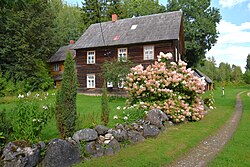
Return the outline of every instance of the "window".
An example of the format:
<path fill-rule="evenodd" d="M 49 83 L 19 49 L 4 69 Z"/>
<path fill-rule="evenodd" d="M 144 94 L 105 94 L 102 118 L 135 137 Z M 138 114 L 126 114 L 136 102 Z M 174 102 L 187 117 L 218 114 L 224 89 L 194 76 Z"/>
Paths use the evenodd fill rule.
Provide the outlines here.
<path fill-rule="evenodd" d="M 127 60 L 127 48 L 118 48 L 118 61 L 126 62 Z"/>
<path fill-rule="evenodd" d="M 88 51 L 87 54 L 87 64 L 94 64 L 95 62 L 95 51 Z"/>
<path fill-rule="evenodd" d="M 107 87 L 109 88 L 113 87 L 113 83 L 111 82 L 107 82 Z"/>
<path fill-rule="evenodd" d="M 87 77 L 87 88 L 95 88 L 95 74 L 88 74 Z"/>
<path fill-rule="evenodd" d="M 54 64 L 54 71 L 59 71 L 59 64 Z"/>
<path fill-rule="evenodd" d="M 144 46 L 144 60 L 153 60 L 154 58 L 154 46 Z"/>
<path fill-rule="evenodd" d="M 120 78 L 120 81 L 118 83 L 118 88 L 124 88 L 124 79 Z"/>

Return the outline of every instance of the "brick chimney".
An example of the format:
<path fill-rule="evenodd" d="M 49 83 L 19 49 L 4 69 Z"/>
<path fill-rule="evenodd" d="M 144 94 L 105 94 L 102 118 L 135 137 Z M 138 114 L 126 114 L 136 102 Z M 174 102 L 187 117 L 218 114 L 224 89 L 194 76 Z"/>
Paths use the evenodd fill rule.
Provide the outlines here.
<path fill-rule="evenodd" d="M 116 22 L 118 19 L 118 18 L 117 14 L 112 14 L 112 22 Z"/>
<path fill-rule="evenodd" d="M 76 42 L 74 40 L 70 40 L 70 44 L 74 44 Z"/>

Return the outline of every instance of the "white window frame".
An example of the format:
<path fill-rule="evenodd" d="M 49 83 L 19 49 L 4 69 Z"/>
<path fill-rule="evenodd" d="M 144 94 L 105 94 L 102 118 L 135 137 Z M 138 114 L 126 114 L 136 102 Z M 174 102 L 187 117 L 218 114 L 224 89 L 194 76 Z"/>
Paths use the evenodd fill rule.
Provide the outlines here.
<path fill-rule="evenodd" d="M 122 60 L 120 61 L 125 62 L 127 61 L 128 49 L 126 48 L 118 48 L 118 61 Z"/>
<path fill-rule="evenodd" d="M 95 74 L 87 74 L 87 88 L 95 88 Z"/>
<path fill-rule="evenodd" d="M 119 81 L 117 86 L 119 86 L 117 87 L 121 89 L 124 88 L 124 80 L 122 79 L 120 79 L 120 83 Z"/>
<path fill-rule="evenodd" d="M 59 71 L 59 64 L 54 64 L 54 68 L 53 66 L 54 70 L 53 68 L 54 71 Z"/>
<path fill-rule="evenodd" d="M 95 51 L 87 51 L 87 64 L 95 64 Z M 90 56 L 90 53 L 94 53 L 92 54 Z"/>
<path fill-rule="evenodd" d="M 154 45 L 146 45 L 148 46 L 144 46 L 143 49 L 143 59 L 146 60 L 154 60 Z"/>
<path fill-rule="evenodd" d="M 112 88 L 113 87 L 113 83 L 111 82 L 107 82 L 107 86 L 108 88 Z"/>

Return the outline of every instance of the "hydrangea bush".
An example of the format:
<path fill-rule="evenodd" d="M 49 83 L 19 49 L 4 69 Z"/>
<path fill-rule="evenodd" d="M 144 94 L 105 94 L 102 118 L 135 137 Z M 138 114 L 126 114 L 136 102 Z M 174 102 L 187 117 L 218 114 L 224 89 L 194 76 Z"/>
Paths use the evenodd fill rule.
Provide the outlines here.
<path fill-rule="evenodd" d="M 200 78 L 194 75 L 192 70 L 186 68 L 187 64 L 183 61 L 179 61 L 178 63 L 170 62 L 173 54 L 169 53 L 165 54 L 161 52 L 154 64 L 147 66 L 144 70 L 144 68 L 141 64 L 131 68 L 131 72 L 127 75 L 126 88 L 128 92 L 128 105 L 132 105 L 137 104 L 138 106 L 146 111 L 156 108 L 161 110 L 165 112 L 170 118 L 174 122 L 182 122 L 186 119 L 190 121 L 199 121 L 203 117 L 204 107 L 201 101 L 199 94 L 204 94 L 206 82 L 205 84 L 204 78 Z"/>

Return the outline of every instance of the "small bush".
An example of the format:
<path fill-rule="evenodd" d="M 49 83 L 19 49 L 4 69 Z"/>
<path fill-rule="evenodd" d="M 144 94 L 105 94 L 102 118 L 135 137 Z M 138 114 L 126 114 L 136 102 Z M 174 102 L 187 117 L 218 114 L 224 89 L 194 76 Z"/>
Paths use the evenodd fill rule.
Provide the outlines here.
<path fill-rule="evenodd" d="M 21 94 L 17 97 L 19 97 L 19 101 L 18 101 L 16 106 L 13 110 L 14 113 L 15 111 L 14 120 L 14 138 L 18 140 L 20 139 L 24 139 L 31 142 L 35 142 L 39 140 L 41 132 L 43 128 L 47 123 L 53 114 L 53 108 L 49 105 L 46 103 L 47 95 L 43 96 L 37 93 L 33 98 L 29 93 L 27 97 Z M 39 102 L 44 100 L 44 103 Z"/>

